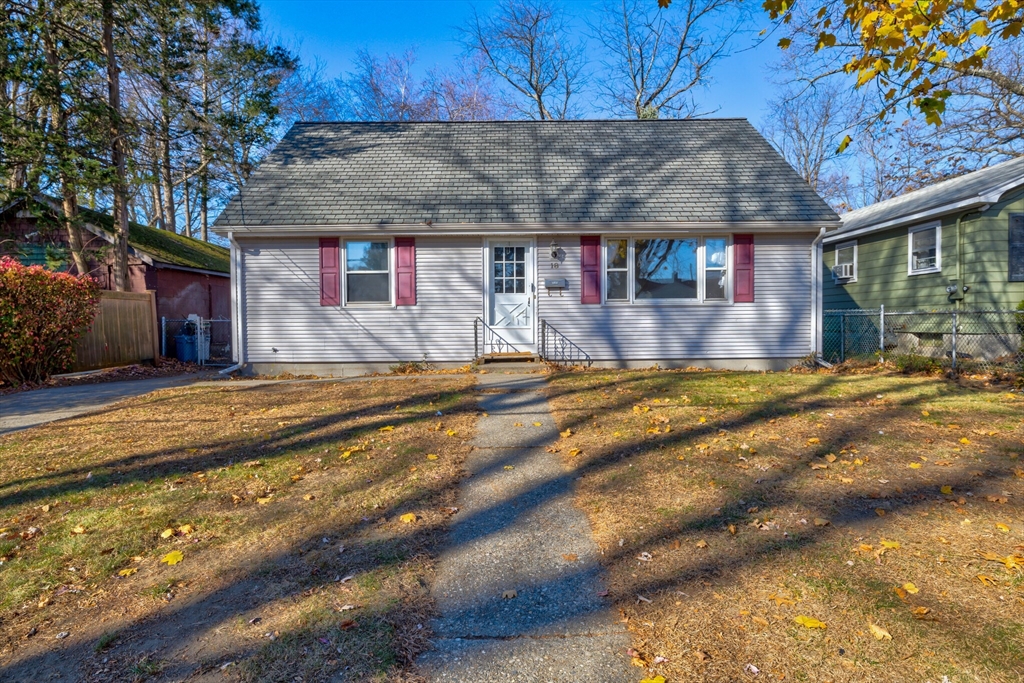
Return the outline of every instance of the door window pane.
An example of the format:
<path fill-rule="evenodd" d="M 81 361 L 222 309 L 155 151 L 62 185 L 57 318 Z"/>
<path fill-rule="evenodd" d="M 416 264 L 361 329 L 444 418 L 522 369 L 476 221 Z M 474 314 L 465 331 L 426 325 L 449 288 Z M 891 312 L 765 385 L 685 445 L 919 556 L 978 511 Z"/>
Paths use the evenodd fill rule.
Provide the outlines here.
<path fill-rule="evenodd" d="M 665 299 L 688 300 L 697 298 L 697 282 L 698 268 L 696 239 L 637 239 L 634 248 L 634 282 L 636 299 Z"/>

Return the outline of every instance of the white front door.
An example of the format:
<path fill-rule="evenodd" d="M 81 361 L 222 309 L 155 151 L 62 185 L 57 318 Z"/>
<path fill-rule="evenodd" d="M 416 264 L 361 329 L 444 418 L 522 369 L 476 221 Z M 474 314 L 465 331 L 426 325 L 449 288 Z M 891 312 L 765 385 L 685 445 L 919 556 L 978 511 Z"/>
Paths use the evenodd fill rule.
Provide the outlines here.
<path fill-rule="evenodd" d="M 488 246 L 488 323 L 496 333 L 522 351 L 531 351 L 534 343 L 535 311 L 533 268 L 533 251 L 530 241 L 489 241 Z"/>

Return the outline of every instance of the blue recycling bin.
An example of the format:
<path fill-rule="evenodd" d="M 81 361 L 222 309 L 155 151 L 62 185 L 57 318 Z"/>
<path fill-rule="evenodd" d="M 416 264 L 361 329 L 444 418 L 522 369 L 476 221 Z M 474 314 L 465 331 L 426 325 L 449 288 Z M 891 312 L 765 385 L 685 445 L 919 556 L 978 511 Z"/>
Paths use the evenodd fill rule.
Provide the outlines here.
<path fill-rule="evenodd" d="M 176 356 L 179 361 L 196 363 L 198 360 L 198 347 L 196 335 L 188 335 L 180 334 L 175 336 Z"/>

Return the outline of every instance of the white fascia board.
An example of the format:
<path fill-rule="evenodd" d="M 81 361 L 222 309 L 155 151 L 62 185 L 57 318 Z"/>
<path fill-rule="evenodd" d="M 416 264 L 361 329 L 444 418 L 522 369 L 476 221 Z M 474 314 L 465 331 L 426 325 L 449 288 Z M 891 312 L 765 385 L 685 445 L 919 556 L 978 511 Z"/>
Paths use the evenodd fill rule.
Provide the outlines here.
<path fill-rule="evenodd" d="M 959 202 L 944 205 L 916 213 L 898 217 L 881 223 L 872 224 L 849 232 L 836 232 L 830 234 L 822 241 L 826 244 L 833 244 L 839 241 L 843 241 L 863 235 L 935 219 L 947 214 L 967 209 L 983 206 L 989 203 L 977 196 L 970 199 Z"/>
<path fill-rule="evenodd" d="M 391 234 L 409 236 L 494 235 L 524 234 L 541 235 L 586 234 L 615 235 L 673 233 L 690 234 L 749 232 L 753 233 L 812 232 L 835 225 L 837 221 L 794 221 L 790 222 L 627 222 L 605 223 L 576 222 L 558 223 L 478 223 L 427 225 L 421 223 L 411 224 L 359 224 L 315 225 L 233 226 L 212 230 L 218 235 L 233 234 L 235 239 L 247 236 L 292 237 L 346 234 L 357 235 Z"/>
<path fill-rule="evenodd" d="M 856 230 L 848 232 L 831 234 L 825 238 L 824 244 L 832 244 L 839 240 L 906 225 L 938 218 L 946 214 L 964 210 L 998 203 L 1004 195 L 1024 185 L 1024 179 L 1016 179 L 981 193 L 971 198 L 933 208 L 917 213 L 899 217 L 880 223 L 872 224 Z"/>

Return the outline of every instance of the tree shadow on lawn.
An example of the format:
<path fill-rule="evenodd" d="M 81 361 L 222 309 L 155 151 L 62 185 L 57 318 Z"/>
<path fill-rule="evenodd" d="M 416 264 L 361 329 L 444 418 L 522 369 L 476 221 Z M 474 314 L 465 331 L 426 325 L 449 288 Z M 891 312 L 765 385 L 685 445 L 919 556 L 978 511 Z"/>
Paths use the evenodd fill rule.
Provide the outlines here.
<path fill-rule="evenodd" d="M 853 539 L 842 540 L 842 533 L 860 532 L 883 523 L 877 509 L 890 516 L 920 514 L 940 502 L 952 502 L 933 482 L 921 481 L 901 486 L 872 486 L 870 492 L 859 486 L 825 496 L 802 488 L 801 481 L 814 474 L 810 463 L 827 463 L 822 457 L 844 444 L 863 443 L 921 405 L 963 390 L 938 380 L 900 379 L 896 402 L 874 420 L 846 420 L 825 430 L 819 443 L 783 460 L 778 470 L 728 486 L 728 502 L 715 511 L 677 512 L 662 523 L 652 522 L 647 530 L 632 524 L 627 543 L 603 547 L 605 567 L 625 569 L 641 551 L 654 553 L 656 562 L 635 562 L 628 595 L 615 595 L 617 605 L 639 625 L 659 613 L 636 597 L 654 598 L 663 618 L 665 607 L 678 600 L 677 592 L 709 594 L 708 586 L 740 585 L 744 572 L 783 557 L 802 557 L 839 543 L 846 553 Z M 871 400 L 879 386 L 868 377 L 861 380 L 828 376 L 808 381 L 808 387 L 745 406 L 727 405 L 719 418 L 708 417 L 708 423 L 652 437 L 615 441 L 580 459 L 573 473 L 581 478 L 597 477 L 598 483 L 589 487 L 584 509 L 595 504 L 594 494 L 614 496 L 625 484 L 602 474 L 613 471 L 623 474 L 646 455 L 713 438 L 722 433 L 736 434 L 795 410 L 805 411 L 847 408 Z M 957 623 L 952 632 L 952 652 L 963 661 L 991 667 L 1014 676 L 1024 674 L 1024 649 L 1005 635 L 1014 631 L 1002 615 L 962 600 L 947 612 L 956 613 Z M 787 506 L 803 509 L 810 520 L 819 517 L 829 521 L 825 526 L 808 525 L 786 537 L 748 537 L 740 548 L 731 542 L 729 527 L 750 528 L 752 512 L 783 509 Z M 982 469 L 945 470 L 941 483 L 961 492 L 1008 487 L 1020 476 L 1008 459 L 991 459 Z M 636 376 L 590 383 L 583 389 L 597 393 L 624 385 L 641 386 L 639 391 L 611 402 L 609 413 L 640 403 L 639 396 L 657 397 L 662 387 L 686 390 L 687 378 L 669 375 Z M 594 407 L 561 406 L 560 425 L 579 433 L 592 423 Z M 720 681 L 743 674 L 740 663 L 716 672 L 720 678 L 712 677 L 711 666 L 696 666 L 684 675 L 705 675 Z M 881 592 L 903 607 L 890 585 L 852 585 L 851 592 Z M 570 377 L 561 387 L 556 381 L 549 394 L 555 399 L 578 392 Z M 656 567 L 674 552 L 688 555 L 685 561 L 667 562 L 683 568 L 660 570 Z M 998 448 L 1007 454 L 1020 448 L 1007 433 L 998 438 Z M 910 604 L 935 606 L 935 595 L 927 597 L 911 598 Z M 692 549 L 693 540 L 704 536 L 711 542 L 710 547 Z M 737 461 L 735 452 L 729 462 L 719 463 L 724 473 Z M 635 510 L 638 516 L 660 505 L 653 499 L 646 510 Z M 926 623 L 910 619 L 908 607 L 906 621 L 919 628 Z M 842 399 L 823 397 L 841 388 Z M 706 624 L 710 632 L 725 626 Z M 613 497 L 601 502 L 614 507 Z M 713 407 L 689 404 L 688 409 Z M 645 638 L 652 636 L 641 626 Z"/>
<path fill-rule="evenodd" d="M 422 586 L 413 586 L 402 598 L 373 612 L 341 611 L 322 605 L 291 623 L 279 639 L 270 643 L 259 637 L 272 620 L 260 614 L 305 597 L 328 594 L 333 605 L 343 598 L 336 590 L 346 585 L 334 580 L 342 572 L 355 575 L 354 583 L 397 570 L 406 562 L 430 562 L 446 526 L 443 521 L 420 525 L 397 539 L 372 538 L 373 524 L 364 521 L 340 526 L 320 525 L 262 560 L 257 568 L 238 571 L 212 592 L 189 597 L 147 618 L 126 621 L 119 627 L 122 634 L 106 654 L 94 656 L 95 633 L 60 650 L 41 651 L 0 670 L 4 678 L 27 680 L 68 660 L 99 668 L 100 656 L 124 667 L 144 654 L 170 658 L 164 676 L 194 675 L 249 658 L 243 677 L 276 681 L 299 674 L 317 680 L 341 673 L 343 677 L 380 676 L 410 664 L 412 656 L 424 648 L 430 604 Z M 637 590 L 653 596 L 712 578 L 718 582 L 768 558 L 813 547 L 833 531 L 814 527 L 783 541 L 764 538 L 737 555 L 714 550 L 684 574 L 646 577 L 635 584 Z M 767 506 L 797 501 L 846 524 L 855 524 L 875 516 L 871 504 L 854 491 L 829 501 L 806 501 L 784 485 L 806 471 L 808 462 L 823 453 L 825 446 L 738 492 L 737 498 L 760 501 Z M 578 468 L 523 494 L 524 508 L 541 506 L 551 497 L 573 487 L 575 478 L 592 476 L 662 447 L 717 433 L 719 426 L 711 425 L 661 438 L 623 441 Z M 606 550 L 606 565 L 618 562 L 646 547 L 662 545 L 690 531 L 719 530 L 730 520 L 743 520 L 746 513 L 739 504 L 730 504 L 714 515 L 692 515 L 670 530 L 653 531 L 630 540 L 629 546 Z M 728 422 L 728 429 L 738 430 L 791 409 L 789 403 L 812 397 L 835 384 L 828 379 L 778 398 L 748 415 Z M 249 446 L 218 442 L 214 453 L 175 460 L 180 472 L 225 461 Z M 923 483 L 891 499 L 892 510 L 911 510 L 936 499 L 934 487 Z M 374 514 L 389 518 L 439 495 L 445 483 L 416 497 L 404 497 Z M 238 631 L 259 630 L 257 637 L 239 635 L 204 655 L 199 645 L 210 635 L 230 624 Z M 968 611 L 972 619 L 962 628 L 966 637 L 982 638 L 999 617 Z M 349 538 L 362 534 L 355 551 L 337 556 L 319 550 L 323 538 Z M 481 533 L 496 532 L 515 523 L 517 518 L 489 509 L 477 513 L 486 517 Z M 848 425 L 832 441 L 856 441 L 877 427 L 873 425 Z M 125 459 L 132 477 L 145 481 L 144 464 L 156 454 Z M 466 610 L 499 606 L 502 596 L 483 596 Z M 407 644 L 386 652 L 405 652 L 405 661 L 396 661 L 379 647 L 382 642 Z M 369 665 L 360 670 L 338 671 L 338 666 L 351 666 L 353 651 Z M 346 431 L 337 425 L 337 432 L 315 439 L 315 446 L 338 440 Z M 589 605 L 569 609 L 559 617 L 586 618 Z M 373 428 L 412 419 L 389 416 L 371 423 Z M 345 418 L 339 415 L 311 421 L 309 425 L 332 425 Z M 612 408 L 628 408 L 636 400 L 627 394 L 613 403 Z M 982 474 L 987 480 L 1002 481 L 1008 472 L 993 470 Z M 290 447 L 293 437 L 274 436 L 267 443 Z M 965 475 L 948 482 L 955 487 L 969 486 L 973 479 Z M 582 413 L 568 423 L 577 430 L 589 420 Z M 389 408 L 382 403 L 354 412 L 362 415 Z M 633 602 L 633 595 L 612 597 L 622 606 Z M 846 401 L 867 399 L 874 390 L 866 390 Z M 350 613 L 359 624 L 354 628 L 343 627 Z M 252 618 L 263 618 L 268 625 L 248 626 Z M 902 405 L 910 408 L 925 398 L 907 399 Z M 613 380 L 599 386 L 611 389 L 621 383 Z M 813 400 L 807 405 L 826 406 L 829 401 Z M 545 585 L 522 587 L 526 591 L 545 589 Z M 501 457 L 488 467 L 504 467 Z M 963 652 L 961 656 L 969 660 L 977 653 Z M 573 393 L 572 388 L 551 391 Z"/>

